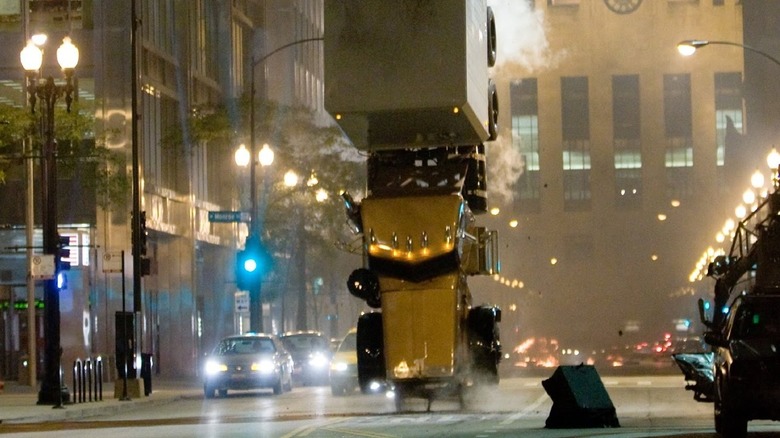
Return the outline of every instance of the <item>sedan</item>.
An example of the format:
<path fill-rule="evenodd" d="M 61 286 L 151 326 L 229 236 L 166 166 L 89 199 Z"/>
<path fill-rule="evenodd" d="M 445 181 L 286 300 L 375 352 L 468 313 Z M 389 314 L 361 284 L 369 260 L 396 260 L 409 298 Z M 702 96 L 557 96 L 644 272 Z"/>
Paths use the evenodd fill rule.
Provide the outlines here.
<path fill-rule="evenodd" d="M 246 334 L 232 336 L 222 339 L 207 359 L 204 371 L 204 393 L 207 398 L 213 398 L 216 392 L 223 397 L 227 395 L 228 390 L 247 390 L 263 388 L 271 388 L 276 395 L 292 389 L 292 376 L 293 362 L 291 356 L 284 348 L 282 344 L 275 336 L 264 334 Z"/>
<path fill-rule="evenodd" d="M 328 372 L 331 356 L 329 340 L 319 332 L 309 331 L 300 331 L 302 332 L 286 333 L 280 337 L 285 347 L 293 357 L 294 362 L 293 377 L 296 381 L 300 381 L 304 385 L 314 385 L 327 384 L 328 380 Z"/>

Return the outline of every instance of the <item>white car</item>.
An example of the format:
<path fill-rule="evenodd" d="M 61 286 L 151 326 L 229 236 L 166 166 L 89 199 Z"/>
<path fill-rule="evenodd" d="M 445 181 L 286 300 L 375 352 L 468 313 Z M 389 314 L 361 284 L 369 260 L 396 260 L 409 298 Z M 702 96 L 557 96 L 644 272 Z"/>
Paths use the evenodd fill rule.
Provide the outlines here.
<path fill-rule="evenodd" d="M 247 390 L 263 388 L 271 388 L 276 395 L 292 389 L 292 376 L 293 362 L 291 356 L 284 348 L 281 342 L 275 336 L 266 334 L 246 334 L 233 336 L 222 339 L 207 358 L 204 371 L 204 393 L 206 398 L 213 398 L 217 392 L 223 397 L 227 395 L 228 390 Z"/>

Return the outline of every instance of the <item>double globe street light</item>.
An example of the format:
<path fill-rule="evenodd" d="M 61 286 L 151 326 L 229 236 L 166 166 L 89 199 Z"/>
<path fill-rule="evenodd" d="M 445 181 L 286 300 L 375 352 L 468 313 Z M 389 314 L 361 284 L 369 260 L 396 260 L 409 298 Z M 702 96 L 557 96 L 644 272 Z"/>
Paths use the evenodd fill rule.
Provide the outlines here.
<path fill-rule="evenodd" d="M 62 44 L 57 51 L 57 58 L 65 79 L 64 84 L 57 84 L 52 76 L 42 79 L 43 50 L 35 43 L 45 44 L 45 37 L 37 36 L 36 40 L 31 39 L 20 53 L 20 59 L 26 74 L 26 89 L 31 110 L 34 115 L 37 104 L 41 111 L 41 127 L 44 137 L 43 149 L 41 156 L 41 181 L 43 253 L 54 257 L 56 270 L 60 267 L 58 252 L 59 242 L 57 220 L 57 145 L 55 139 L 54 109 L 59 98 L 64 97 L 67 111 L 70 111 L 74 92 L 73 77 L 79 57 L 79 51 L 69 37 L 65 37 Z M 61 358 L 59 294 L 56 276 L 44 280 L 44 373 L 37 404 L 61 406 L 63 401 L 68 401 L 69 395 L 61 380 L 60 363 Z"/>
<path fill-rule="evenodd" d="M 249 149 L 242 143 L 237 150 L 234 157 L 236 164 L 242 167 L 250 166 L 250 223 L 249 236 L 245 244 L 245 250 L 238 254 L 237 267 L 237 284 L 248 288 L 250 321 L 250 332 L 263 332 L 261 294 L 261 283 L 260 278 L 263 273 L 262 267 L 256 265 L 259 259 L 262 248 L 260 236 L 260 214 L 257 203 L 256 178 L 256 167 L 258 163 L 264 167 L 270 166 L 274 160 L 274 152 L 266 142 L 255 158 L 253 144 Z M 245 265 L 247 261 L 253 262 L 253 266 Z"/>

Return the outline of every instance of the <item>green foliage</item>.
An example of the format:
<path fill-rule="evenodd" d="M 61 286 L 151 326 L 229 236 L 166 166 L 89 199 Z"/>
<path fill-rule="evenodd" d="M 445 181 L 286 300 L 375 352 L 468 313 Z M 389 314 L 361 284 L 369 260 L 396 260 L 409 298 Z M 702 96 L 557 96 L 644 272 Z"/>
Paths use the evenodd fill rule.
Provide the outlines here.
<path fill-rule="evenodd" d="M 0 183 L 4 183 L 10 166 L 22 163 L 23 142 L 26 137 L 32 134 L 31 127 L 34 119 L 28 110 L 8 105 L 0 104 Z"/>
<path fill-rule="evenodd" d="M 343 204 L 339 195 L 345 190 L 354 194 L 362 192 L 365 185 L 365 160 L 347 140 L 339 128 L 330 120 L 319 120 L 317 114 L 305 108 L 284 106 L 270 102 L 258 103 L 255 109 L 255 134 L 257 151 L 266 142 L 275 154 L 273 164 L 267 168 L 257 167 L 258 187 L 258 202 L 261 218 L 263 242 L 276 259 L 274 279 L 268 282 L 277 285 L 284 283 L 291 265 L 289 259 L 295 257 L 297 248 L 305 248 L 309 277 L 322 276 L 332 260 L 339 255 L 336 242 L 344 240 L 348 232 Z M 224 148 L 225 155 L 231 154 L 240 143 L 248 144 L 251 137 L 249 128 L 250 108 L 248 99 L 226 106 L 196 108 L 187 128 L 190 140 L 207 142 L 208 147 Z M 283 184 L 283 175 L 289 170 L 295 171 L 300 181 L 296 187 L 290 188 Z M 270 300 L 283 291 L 276 287 L 265 287 L 264 299 Z M 321 203 L 315 199 L 317 190 L 327 191 L 328 199 Z M 170 145 L 182 144 L 175 141 L 184 138 L 180 132 L 169 137 Z M 314 181 L 311 176 L 316 177 L 316 185 L 306 185 Z"/>
<path fill-rule="evenodd" d="M 95 117 L 91 114 L 80 111 L 78 104 L 74 104 L 69 113 L 62 107 L 55 107 L 58 178 L 78 178 L 85 190 L 95 190 L 97 205 L 107 209 L 123 204 L 127 199 L 131 186 L 126 170 L 124 153 L 106 148 L 106 137 L 116 133 L 109 132 L 99 137 L 95 137 Z M 6 173 L 14 166 L 22 164 L 24 159 L 23 142 L 26 138 L 31 138 L 33 143 L 32 156 L 40 156 L 42 145 L 45 140 L 40 128 L 40 113 L 31 113 L 29 109 L 0 104 L 0 181 L 4 182 Z"/>

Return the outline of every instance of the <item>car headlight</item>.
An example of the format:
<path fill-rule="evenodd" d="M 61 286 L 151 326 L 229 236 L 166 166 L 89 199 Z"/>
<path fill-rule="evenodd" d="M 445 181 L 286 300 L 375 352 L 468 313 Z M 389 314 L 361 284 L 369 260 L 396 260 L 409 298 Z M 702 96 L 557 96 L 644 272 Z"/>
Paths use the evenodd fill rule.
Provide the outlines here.
<path fill-rule="evenodd" d="M 345 362 L 335 362 L 331 364 L 331 369 L 336 372 L 343 372 L 347 371 L 349 365 Z"/>
<path fill-rule="evenodd" d="M 227 365 L 213 360 L 208 360 L 205 365 L 205 371 L 206 375 L 213 375 L 217 374 L 221 372 L 226 372 L 228 369 Z"/>
<path fill-rule="evenodd" d="M 275 368 L 274 362 L 270 360 L 263 360 L 261 361 L 252 363 L 251 368 L 252 371 L 259 372 L 265 374 L 269 374 L 274 372 Z"/>
<path fill-rule="evenodd" d="M 316 368 L 321 368 L 327 366 L 328 362 L 328 360 L 326 356 L 320 353 L 314 353 L 309 359 L 309 365 Z"/>

